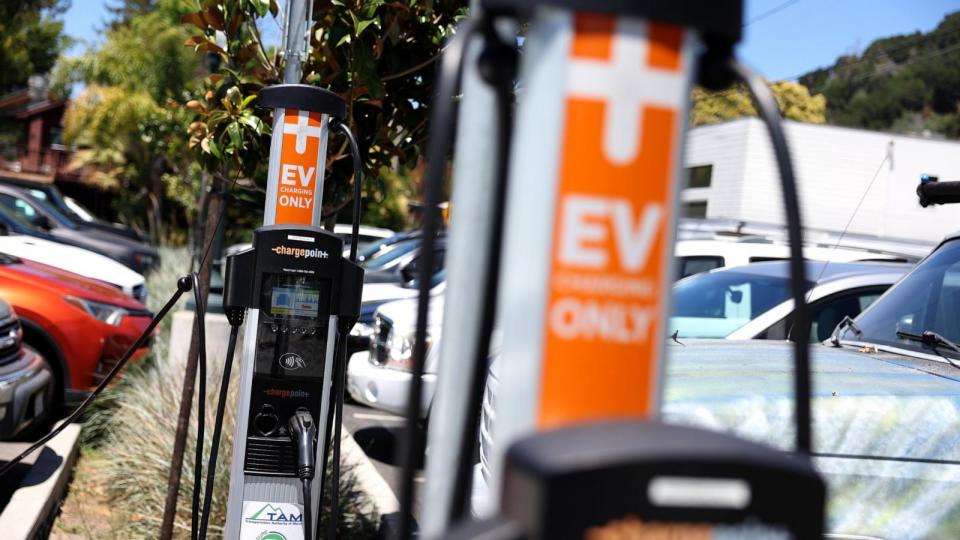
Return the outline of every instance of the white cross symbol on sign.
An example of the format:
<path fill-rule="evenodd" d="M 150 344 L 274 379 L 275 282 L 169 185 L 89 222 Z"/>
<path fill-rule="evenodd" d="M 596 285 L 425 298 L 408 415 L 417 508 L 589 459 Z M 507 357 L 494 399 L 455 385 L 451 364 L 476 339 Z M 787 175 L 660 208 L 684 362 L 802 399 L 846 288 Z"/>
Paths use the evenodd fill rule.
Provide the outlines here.
<path fill-rule="evenodd" d="M 322 137 L 322 127 L 309 125 L 309 112 L 300 110 L 298 113 L 298 118 L 297 123 L 290 123 L 284 122 L 283 129 L 283 133 L 296 135 L 296 144 L 295 149 L 298 154 L 302 154 L 306 152 L 307 137 L 315 137 L 319 139 Z"/>
<path fill-rule="evenodd" d="M 679 75 L 683 68 L 676 72 L 647 66 L 648 47 L 647 24 L 637 20 L 619 20 L 613 38 L 612 51 L 610 60 L 572 59 L 569 73 L 568 88 L 569 96 L 592 99 L 600 98 L 606 103 L 603 148 L 609 160 L 617 164 L 626 164 L 634 159 L 639 149 L 642 109 L 644 105 L 660 106 L 676 110 L 679 114 L 687 97 L 686 81 Z"/>

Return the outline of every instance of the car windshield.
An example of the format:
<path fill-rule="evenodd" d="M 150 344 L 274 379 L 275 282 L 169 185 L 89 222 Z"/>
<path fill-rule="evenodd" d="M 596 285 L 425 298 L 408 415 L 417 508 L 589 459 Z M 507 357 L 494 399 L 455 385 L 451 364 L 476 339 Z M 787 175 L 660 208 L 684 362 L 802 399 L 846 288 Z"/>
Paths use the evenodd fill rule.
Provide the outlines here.
<path fill-rule="evenodd" d="M 680 281 L 673 288 L 673 311 L 670 333 L 677 331 L 680 336 L 691 338 L 724 338 L 756 317 L 788 299 L 790 295 L 790 283 L 788 278 L 731 270 L 699 274 Z"/>
<path fill-rule="evenodd" d="M 37 228 L 27 219 L 18 213 L 13 211 L 8 211 L 7 207 L 1 204 L 0 205 L 0 212 L 5 220 L 13 221 L 15 222 L 25 229 L 32 231 L 37 232 Z"/>
<path fill-rule="evenodd" d="M 77 201 L 69 197 L 65 197 L 64 201 L 66 208 L 70 209 L 73 213 L 85 221 L 92 222 L 97 220 L 95 215 Z"/>
<path fill-rule="evenodd" d="M 926 332 L 936 333 L 952 342 L 960 342 L 960 240 L 951 240 L 938 249 L 865 311 L 855 321 L 855 326 L 847 326 L 839 333 L 841 341 L 891 346 L 902 350 L 949 356 L 956 358 L 960 356 L 948 346 L 926 343 L 906 335 L 920 336 Z"/>
<path fill-rule="evenodd" d="M 384 268 L 394 261 L 418 248 L 421 242 L 415 240 L 411 240 L 398 243 L 383 250 L 377 253 L 372 257 L 363 262 L 363 266 L 367 269 L 372 270 Z"/>

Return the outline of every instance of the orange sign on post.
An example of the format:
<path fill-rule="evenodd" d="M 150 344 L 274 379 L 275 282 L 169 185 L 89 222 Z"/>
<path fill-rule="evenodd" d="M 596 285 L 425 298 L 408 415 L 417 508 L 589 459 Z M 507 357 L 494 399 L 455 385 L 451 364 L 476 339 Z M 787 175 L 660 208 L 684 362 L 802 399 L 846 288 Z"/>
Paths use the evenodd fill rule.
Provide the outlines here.
<path fill-rule="evenodd" d="M 576 15 L 569 57 L 564 134 L 561 140 L 544 331 L 544 348 L 537 419 L 538 428 L 545 429 L 584 420 L 647 416 L 655 413 L 663 337 L 661 333 L 670 278 L 667 274 L 675 204 L 677 159 L 689 66 L 683 66 L 684 29 L 675 26 L 596 15 Z"/>
<path fill-rule="evenodd" d="M 325 150 L 320 143 L 325 142 L 322 113 L 285 109 L 283 115 L 283 122 L 275 124 L 280 132 L 279 166 L 271 169 L 270 173 L 277 187 L 274 205 L 275 224 L 310 224 L 319 221 L 319 210 L 315 207 L 321 200 L 324 169 L 323 155 Z M 274 134 L 274 145 L 278 139 L 278 134 Z"/>

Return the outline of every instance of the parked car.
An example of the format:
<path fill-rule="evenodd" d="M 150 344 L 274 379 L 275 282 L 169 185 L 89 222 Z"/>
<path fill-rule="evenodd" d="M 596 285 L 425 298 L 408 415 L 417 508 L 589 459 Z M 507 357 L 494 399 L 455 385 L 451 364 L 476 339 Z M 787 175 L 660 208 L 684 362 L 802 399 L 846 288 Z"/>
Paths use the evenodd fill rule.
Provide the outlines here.
<path fill-rule="evenodd" d="M 139 302 L 108 285 L 45 265 L 0 254 L 0 296 L 12 305 L 20 317 L 25 343 L 40 353 L 50 364 L 56 384 L 54 402 L 73 401 L 84 397 L 89 389 L 97 384 L 149 324 L 152 314 Z M 148 351 L 142 348 L 137 354 L 138 358 Z"/>
<path fill-rule="evenodd" d="M 389 229 L 374 227 L 366 225 L 360 225 L 358 233 L 358 253 L 362 252 L 371 245 L 396 235 L 395 231 Z M 334 227 L 334 233 L 343 239 L 345 248 L 349 248 L 352 237 L 352 224 L 336 224 Z"/>
<path fill-rule="evenodd" d="M 136 241 L 122 235 L 79 225 L 54 208 L 32 197 L 21 189 L 5 185 L 0 185 L 0 205 L 22 217 L 33 226 L 47 232 L 57 241 L 89 249 L 113 259 L 142 274 L 159 263 L 159 254 L 154 248 L 144 243 Z"/>
<path fill-rule="evenodd" d="M 53 397 L 53 374 L 47 360 L 34 350 L 24 346 L 19 318 L 13 308 L 5 301 L 0 298 L 0 439 L 9 439 L 31 428 L 42 426 L 52 410 L 51 404 Z"/>
<path fill-rule="evenodd" d="M 63 196 L 56 186 L 50 184 L 44 185 L 33 184 L 21 186 L 28 195 L 52 207 L 77 224 L 86 227 L 96 229 L 123 236 L 132 240 L 140 242 L 144 240 L 138 233 L 128 226 L 117 223 L 110 223 L 99 218 L 76 201 Z"/>
<path fill-rule="evenodd" d="M 142 303 L 147 301 L 147 290 L 144 276 L 112 259 L 89 250 L 25 235 L 0 235 L 0 252 L 20 258 L 44 264 L 109 284 Z"/>
<path fill-rule="evenodd" d="M 419 237 L 396 243 L 362 262 L 365 284 L 380 283 L 405 283 L 416 279 L 420 273 L 419 266 L 421 259 L 421 240 Z M 443 270 L 446 247 L 446 239 L 442 237 L 436 240 L 434 253 L 433 274 Z"/>
<path fill-rule="evenodd" d="M 675 246 L 677 280 L 694 274 L 724 267 L 740 266 L 756 262 L 785 261 L 789 259 L 789 245 L 760 237 L 737 237 L 724 239 L 678 240 Z M 852 262 L 915 262 L 921 258 L 911 253 L 896 253 L 872 250 L 829 246 L 807 245 L 803 251 L 805 259 L 811 261 Z"/>
<path fill-rule="evenodd" d="M 353 354 L 348 362 L 347 389 L 351 398 L 360 403 L 397 414 L 404 414 L 411 379 L 412 361 L 412 351 L 415 333 L 415 315 L 412 321 L 409 315 L 411 310 L 415 312 L 418 301 L 415 297 L 383 304 L 376 311 L 370 334 L 370 350 Z M 437 376 L 438 347 L 431 347 L 425 364 L 421 418 L 426 419 L 435 392 Z M 442 290 L 436 293 L 431 301 L 429 334 L 438 335 L 443 316 L 443 297 Z"/>
<path fill-rule="evenodd" d="M 381 305 L 394 301 L 417 297 L 419 288 L 417 279 L 404 283 L 373 283 L 365 284 L 363 288 L 361 309 L 358 328 L 364 325 L 372 325 L 375 312 Z M 434 275 L 431 285 L 432 295 L 441 296 L 445 290 L 446 284 L 445 271 L 441 270 Z"/>
<path fill-rule="evenodd" d="M 363 262 L 375 256 L 380 252 L 398 243 L 419 238 L 422 234 L 420 229 L 397 233 L 392 236 L 370 243 L 363 249 L 358 252 L 358 261 Z"/>
<path fill-rule="evenodd" d="M 956 445 L 960 424 L 960 294 L 960 233 L 949 237 L 851 323 L 842 324 L 827 343 L 811 346 L 815 464 L 829 484 L 828 533 L 852 538 L 955 538 L 960 520 L 960 445 Z M 661 417 L 668 421 L 728 432 L 787 450 L 793 447 L 793 346 L 782 341 L 687 340 L 683 346 L 669 343 L 665 368 Z M 497 358 L 490 365 L 480 424 L 480 462 L 474 471 L 474 509 L 486 508 L 491 478 L 490 463 L 504 449 L 495 447 L 492 435 L 496 430 L 498 397 L 505 359 Z"/>
<path fill-rule="evenodd" d="M 714 270 L 689 277 L 677 282 L 673 289 L 673 315 L 670 320 L 668 332 L 681 338 L 788 339 L 791 334 L 793 305 L 790 288 L 790 270 L 788 262 L 767 262 Z M 809 282 L 807 299 L 811 310 L 810 340 L 818 342 L 826 340 L 844 317 L 855 317 L 912 268 L 911 264 L 895 263 L 835 263 L 811 262 L 806 265 Z"/>

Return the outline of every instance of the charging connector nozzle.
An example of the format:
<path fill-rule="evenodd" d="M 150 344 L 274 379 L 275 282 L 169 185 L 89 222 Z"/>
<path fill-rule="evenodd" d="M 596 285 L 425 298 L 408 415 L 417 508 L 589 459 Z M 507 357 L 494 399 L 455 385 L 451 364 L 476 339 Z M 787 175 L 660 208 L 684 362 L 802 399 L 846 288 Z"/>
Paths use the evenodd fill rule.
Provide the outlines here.
<path fill-rule="evenodd" d="M 297 474 L 302 479 L 312 479 L 315 471 L 315 451 L 314 442 L 316 434 L 316 425 L 309 410 L 301 407 L 297 409 L 295 413 L 288 421 L 288 426 L 291 439 L 296 446 L 297 456 Z"/>

